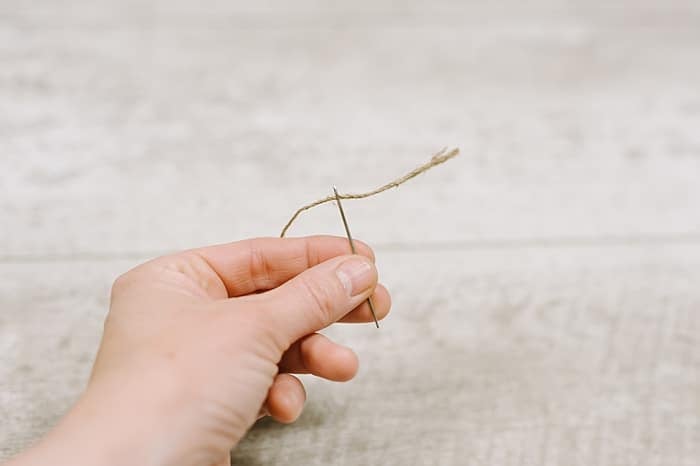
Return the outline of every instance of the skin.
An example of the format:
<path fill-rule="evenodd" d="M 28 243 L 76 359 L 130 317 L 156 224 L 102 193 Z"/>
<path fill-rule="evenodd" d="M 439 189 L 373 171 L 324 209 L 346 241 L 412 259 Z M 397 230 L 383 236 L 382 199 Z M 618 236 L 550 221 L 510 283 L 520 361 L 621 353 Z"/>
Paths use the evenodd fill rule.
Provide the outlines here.
<path fill-rule="evenodd" d="M 355 353 L 316 332 L 336 322 L 362 323 L 373 320 L 365 300 L 372 295 L 379 319 L 388 315 L 391 300 L 386 288 L 378 284 L 373 252 L 367 245 L 356 241 L 358 255 L 346 255 L 349 246 L 345 238 L 321 236 L 291 239 L 262 238 L 186 251 L 152 260 L 122 275 L 113 284 L 110 309 L 93 371 L 84 394 L 59 424 L 38 444 L 5 465 L 23 466 L 32 464 L 115 465 L 131 464 L 193 466 L 230 464 L 230 452 L 259 417 L 268 415 L 283 423 L 293 422 L 301 414 L 306 397 L 302 382 L 292 374 L 309 373 L 332 381 L 352 380 L 359 367 Z"/>

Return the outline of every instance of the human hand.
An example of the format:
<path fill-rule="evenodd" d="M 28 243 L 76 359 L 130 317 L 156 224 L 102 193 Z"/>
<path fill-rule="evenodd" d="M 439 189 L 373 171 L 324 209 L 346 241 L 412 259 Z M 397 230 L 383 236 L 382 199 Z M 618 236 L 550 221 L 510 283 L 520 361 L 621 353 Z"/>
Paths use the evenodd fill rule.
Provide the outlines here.
<path fill-rule="evenodd" d="M 373 320 L 365 301 L 372 293 L 379 319 L 389 313 L 390 297 L 385 288 L 378 284 L 371 249 L 357 241 L 358 255 L 344 255 L 349 249 L 346 238 L 312 237 L 295 239 L 257 239 L 187 251 L 155 259 L 122 275 L 114 283 L 110 307 L 98 356 L 85 394 L 57 428 L 37 448 L 50 449 L 53 463 L 169 465 L 192 466 L 229 464 L 229 453 L 261 414 L 268 414 L 282 422 L 292 422 L 300 415 L 306 397 L 302 383 L 290 373 L 310 373 L 330 380 L 343 381 L 353 378 L 359 366 L 354 352 L 315 332 L 337 322 L 368 322 Z M 72 451 L 69 444 L 78 437 L 84 446 L 81 452 Z"/>

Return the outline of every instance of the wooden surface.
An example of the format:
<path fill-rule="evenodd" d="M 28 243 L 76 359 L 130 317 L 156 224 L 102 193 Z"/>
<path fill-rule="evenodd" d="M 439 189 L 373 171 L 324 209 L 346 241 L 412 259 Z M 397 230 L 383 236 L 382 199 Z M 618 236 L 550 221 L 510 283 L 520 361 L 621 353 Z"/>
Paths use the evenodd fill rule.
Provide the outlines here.
<path fill-rule="evenodd" d="M 161 252 L 252 236 L 275 236 L 297 206 L 329 193 L 332 183 L 349 192 L 375 187 L 420 164 L 443 145 L 460 146 L 463 156 L 379 198 L 345 204 L 354 234 L 376 246 L 382 278 L 392 291 L 395 310 L 379 332 L 368 326 L 332 328 L 328 333 L 359 350 L 363 370 L 353 383 L 336 384 L 308 379 L 309 401 L 305 415 L 292 427 L 262 421 L 234 453 L 235 464 L 344 465 L 697 465 L 700 452 L 700 8 L 693 1 L 535 2 L 375 2 L 224 2 L 77 0 L 26 2 L 7 0 L 0 3 L 0 438 L 0 459 L 8 457 L 45 432 L 81 392 L 98 342 L 111 280 L 126 269 Z M 291 234 L 343 233 L 333 205 L 303 215 Z"/>

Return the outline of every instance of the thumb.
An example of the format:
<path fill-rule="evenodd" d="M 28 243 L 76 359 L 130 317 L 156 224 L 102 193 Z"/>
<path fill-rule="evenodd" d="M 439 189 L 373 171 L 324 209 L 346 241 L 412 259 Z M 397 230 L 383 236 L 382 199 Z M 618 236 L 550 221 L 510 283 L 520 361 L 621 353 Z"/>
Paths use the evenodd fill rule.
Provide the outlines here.
<path fill-rule="evenodd" d="M 352 255 L 333 258 L 303 272 L 281 286 L 262 295 L 264 312 L 269 316 L 273 330 L 285 338 L 285 344 L 289 345 L 300 338 L 324 328 L 337 321 L 365 301 L 373 292 L 377 284 L 377 271 L 370 259 L 357 255 Z"/>

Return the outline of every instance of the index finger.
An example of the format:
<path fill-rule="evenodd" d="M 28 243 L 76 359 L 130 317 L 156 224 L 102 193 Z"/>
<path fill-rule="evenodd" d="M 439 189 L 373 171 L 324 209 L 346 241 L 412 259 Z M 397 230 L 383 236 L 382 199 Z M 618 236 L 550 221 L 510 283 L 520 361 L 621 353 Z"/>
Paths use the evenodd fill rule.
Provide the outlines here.
<path fill-rule="evenodd" d="M 276 288 L 305 270 L 335 257 L 351 253 L 348 238 L 332 236 L 311 236 L 299 238 L 256 238 L 225 244 L 211 246 L 189 251 L 202 257 L 221 279 L 230 297 L 235 297 Z M 374 261 L 374 253 L 368 245 L 355 239 L 357 254 L 367 257 Z"/>

